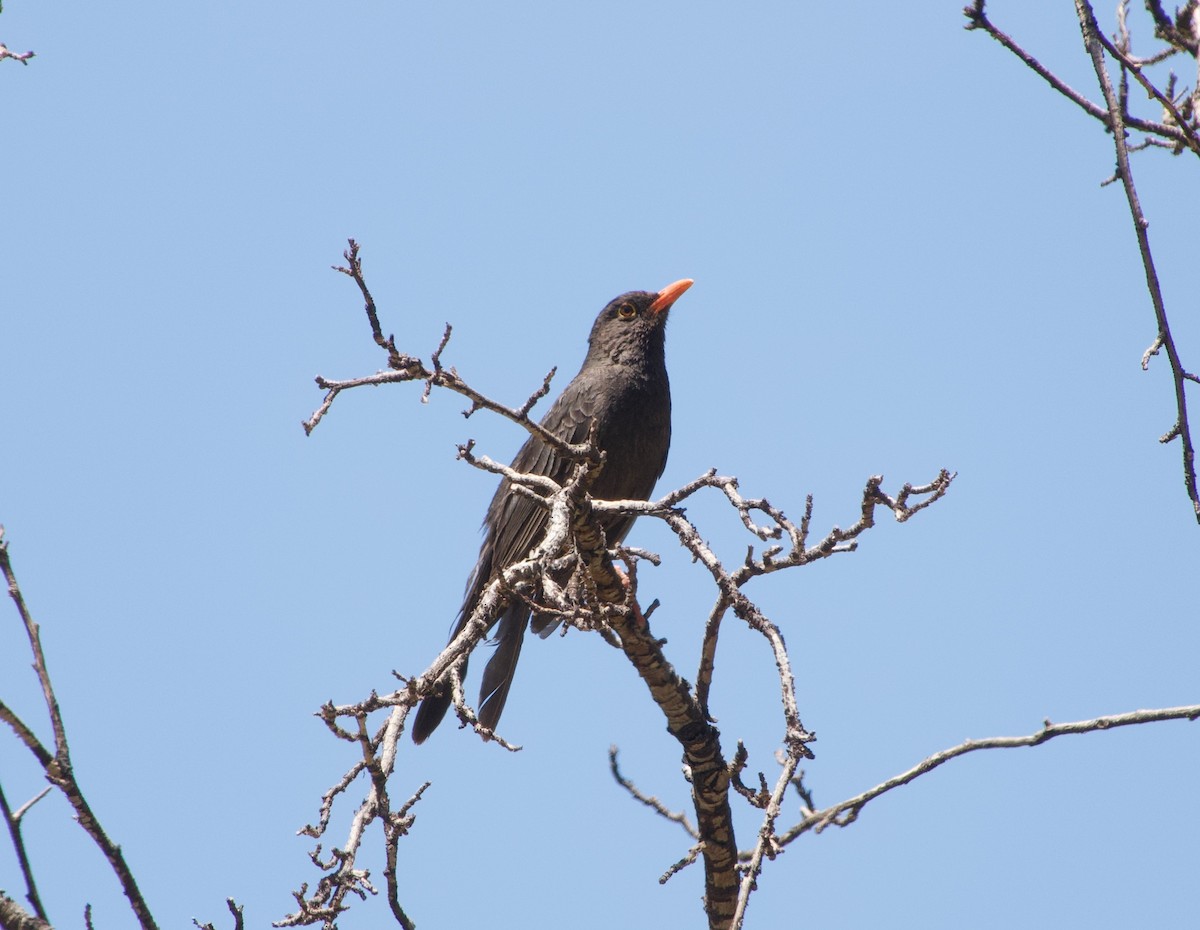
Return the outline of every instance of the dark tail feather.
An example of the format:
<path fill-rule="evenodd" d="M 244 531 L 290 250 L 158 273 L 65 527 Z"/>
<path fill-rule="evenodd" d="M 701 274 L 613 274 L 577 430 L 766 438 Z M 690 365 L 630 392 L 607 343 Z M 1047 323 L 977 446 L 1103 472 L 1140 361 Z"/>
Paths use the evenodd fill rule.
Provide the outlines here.
<path fill-rule="evenodd" d="M 529 611 L 522 605 L 514 605 L 506 610 L 501 618 L 496 638 L 498 642 L 496 650 L 486 666 L 480 690 L 479 721 L 481 725 L 494 730 L 498 723 L 506 702 L 523 642 Z"/>
<path fill-rule="evenodd" d="M 438 683 L 436 690 L 422 701 L 417 710 L 411 733 L 414 744 L 422 744 L 441 723 L 452 703 L 449 681 L 443 680 Z M 461 674 L 465 679 L 468 665 L 464 662 Z"/>

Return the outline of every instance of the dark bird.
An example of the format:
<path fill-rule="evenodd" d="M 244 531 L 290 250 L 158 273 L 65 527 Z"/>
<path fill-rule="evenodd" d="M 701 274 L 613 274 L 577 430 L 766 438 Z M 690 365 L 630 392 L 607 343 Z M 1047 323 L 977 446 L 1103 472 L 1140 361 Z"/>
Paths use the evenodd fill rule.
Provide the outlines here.
<path fill-rule="evenodd" d="M 598 446 L 607 456 L 590 489 L 591 496 L 600 500 L 647 499 L 665 466 L 670 442 L 670 392 L 664 352 L 666 320 L 671 306 L 694 282 L 684 278 L 657 292 L 633 291 L 617 297 L 600 312 L 591 330 L 587 355 L 581 368 L 541 421 L 541 425 L 567 443 L 585 442 L 592 421 L 596 421 Z M 526 557 L 544 534 L 548 517 L 546 509 L 515 493 L 506 479 L 495 493 L 484 520 L 485 537 L 450 639 L 467 624 L 489 582 L 508 566 Z M 477 714 L 482 725 L 494 730 L 504 708 L 531 613 L 527 605 L 515 599 L 494 619 L 496 648 L 484 671 Z M 530 436 L 511 463 L 514 471 L 547 476 L 562 484 L 569 476 L 570 464 L 535 436 Z M 440 723 L 451 704 L 450 686 L 443 680 L 438 690 L 425 698 L 418 709 L 412 731 L 414 742 L 421 744 Z M 620 544 L 636 518 L 609 514 L 600 519 L 609 547 Z M 555 624 L 534 622 L 535 629 L 546 636 Z"/>

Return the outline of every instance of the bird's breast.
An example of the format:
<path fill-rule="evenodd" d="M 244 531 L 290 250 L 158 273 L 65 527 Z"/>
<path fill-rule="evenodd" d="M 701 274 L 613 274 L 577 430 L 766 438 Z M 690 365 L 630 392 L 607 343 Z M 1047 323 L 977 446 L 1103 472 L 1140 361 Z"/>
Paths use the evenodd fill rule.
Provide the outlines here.
<path fill-rule="evenodd" d="M 669 388 L 665 375 L 649 384 L 646 379 L 634 379 L 612 385 L 607 397 L 598 398 L 602 414 L 599 418 L 598 442 L 606 455 L 605 465 L 592 488 L 593 496 L 600 499 L 647 499 L 665 465 L 671 437 L 671 408 Z"/>

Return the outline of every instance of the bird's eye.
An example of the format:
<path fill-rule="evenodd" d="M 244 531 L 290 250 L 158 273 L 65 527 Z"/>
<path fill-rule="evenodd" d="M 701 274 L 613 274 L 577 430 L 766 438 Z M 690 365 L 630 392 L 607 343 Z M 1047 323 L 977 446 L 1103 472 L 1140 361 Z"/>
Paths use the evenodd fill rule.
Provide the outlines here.
<path fill-rule="evenodd" d="M 631 303 L 622 303 L 617 309 L 617 315 L 622 319 L 633 319 L 637 314 L 637 310 Z"/>

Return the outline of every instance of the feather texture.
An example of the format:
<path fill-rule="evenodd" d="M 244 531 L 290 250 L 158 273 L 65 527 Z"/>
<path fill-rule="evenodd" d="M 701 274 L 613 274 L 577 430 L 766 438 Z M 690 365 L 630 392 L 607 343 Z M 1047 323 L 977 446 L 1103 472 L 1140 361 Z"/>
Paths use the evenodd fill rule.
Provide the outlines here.
<path fill-rule="evenodd" d="M 661 292 L 630 292 L 615 299 L 598 315 L 589 339 L 589 350 L 581 369 L 541 420 L 543 427 L 568 443 L 584 442 L 593 421 L 597 423 L 598 446 L 606 452 L 606 463 L 592 485 L 591 496 L 602 500 L 647 499 L 666 464 L 670 440 L 670 392 L 665 363 L 664 329 L 669 307 L 691 281 L 674 284 Z M 503 480 L 491 502 L 484 521 L 484 540 L 450 638 L 464 629 L 490 581 L 508 566 L 527 557 L 546 532 L 546 509 L 513 492 L 510 482 Z M 495 628 L 496 648 L 483 674 L 478 713 L 481 725 L 494 729 L 505 706 L 531 613 L 524 603 L 512 602 L 490 621 Z M 569 476 L 569 463 L 536 437 L 531 435 L 511 463 L 514 471 L 546 476 L 562 484 Z M 423 742 L 442 720 L 452 701 L 445 681 L 437 692 L 425 698 L 418 710 L 412 733 L 415 742 Z M 601 520 L 609 547 L 620 544 L 632 525 L 633 517 L 608 515 Z M 558 624 L 550 620 L 534 626 L 546 636 Z"/>

